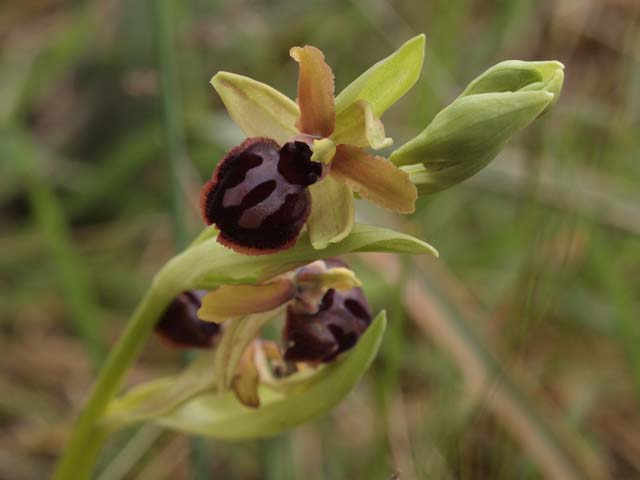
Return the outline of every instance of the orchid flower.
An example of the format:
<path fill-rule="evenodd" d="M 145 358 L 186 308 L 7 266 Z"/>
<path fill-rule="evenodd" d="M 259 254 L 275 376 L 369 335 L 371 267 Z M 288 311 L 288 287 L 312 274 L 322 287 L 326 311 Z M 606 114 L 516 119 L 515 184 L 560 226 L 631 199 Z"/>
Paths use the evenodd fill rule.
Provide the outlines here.
<path fill-rule="evenodd" d="M 156 326 L 156 332 L 174 346 L 185 348 L 216 348 L 213 369 L 216 373 L 217 390 L 222 393 L 230 387 L 241 403 L 252 407 L 259 406 L 258 386 L 261 380 L 278 384 L 268 363 L 279 365 L 281 378 L 284 371 L 308 370 L 316 365 L 333 362 L 339 355 L 353 348 L 372 321 L 371 311 L 357 278 L 343 261 L 336 259 L 316 261 L 263 283 L 252 285 L 224 285 L 213 291 L 195 291 L 183 292 L 169 305 Z M 259 339 L 259 332 L 265 323 L 286 312 L 286 319 L 283 334 L 282 350 L 276 343 Z"/>
<path fill-rule="evenodd" d="M 354 192 L 382 207 L 402 213 L 414 212 L 417 191 L 408 174 L 383 157 L 370 153 L 368 149 L 377 150 L 391 145 L 392 139 L 386 137 L 384 127 L 379 117 L 417 81 L 424 56 L 424 35 L 419 35 L 405 43 L 400 49 L 365 72 L 338 95 L 334 97 L 334 76 L 321 51 L 313 46 L 293 47 L 289 54 L 299 65 L 297 101 L 293 101 L 269 86 L 246 77 L 226 72 L 218 72 L 211 81 L 232 118 L 249 138 L 227 153 L 202 189 L 201 206 L 204 220 L 219 227 L 218 242 L 244 254 L 268 254 L 293 246 L 305 223 L 311 244 L 318 250 L 345 238 L 351 231 L 354 221 Z"/>

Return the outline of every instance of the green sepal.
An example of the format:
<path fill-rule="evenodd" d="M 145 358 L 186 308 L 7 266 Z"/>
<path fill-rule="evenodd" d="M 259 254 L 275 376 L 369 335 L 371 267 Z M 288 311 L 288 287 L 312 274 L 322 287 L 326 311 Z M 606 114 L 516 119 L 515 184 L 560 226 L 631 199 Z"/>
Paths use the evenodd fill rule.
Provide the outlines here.
<path fill-rule="evenodd" d="M 352 104 L 358 100 L 364 100 L 370 103 L 376 116 L 380 117 L 385 111 L 405 94 L 416 82 L 420 75 L 424 58 L 425 40 L 425 35 L 421 34 L 409 40 L 391 55 L 373 65 L 350 84 L 336 97 L 336 114 L 338 115 Z"/>
<path fill-rule="evenodd" d="M 391 154 L 390 160 L 399 166 L 422 164 L 425 170 L 422 175 L 422 183 L 416 185 L 421 193 L 432 193 L 446 189 L 470 177 L 486 166 L 500 151 L 512 136 L 525 127 L 544 111 L 554 98 L 554 94 L 543 90 L 525 91 L 477 94 L 460 97 L 440 112 L 423 132 Z"/>
<path fill-rule="evenodd" d="M 207 392 L 193 398 L 170 413 L 153 420 L 159 425 L 183 432 L 221 439 L 234 440 L 249 439 L 277 435 L 301 424 L 324 415 L 336 406 L 355 386 L 368 368 L 378 352 L 386 326 L 386 316 L 382 311 L 372 323 L 353 349 L 333 363 L 319 370 L 316 374 L 310 375 L 303 373 L 304 377 L 295 387 L 284 392 L 262 385 L 260 389 L 261 406 L 256 409 L 248 408 L 239 403 L 231 392 L 220 394 L 213 392 Z"/>
<path fill-rule="evenodd" d="M 270 86 L 247 77 L 227 72 L 219 72 L 211 79 L 211 83 L 225 105 L 230 116 L 248 137 L 267 137 L 273 139 L 281 145 L 299 133 L 294 125 L 299 115 L 298 105 L 290 99 Z"/>
<path fill-rule="evenodd" d="M 313 248 L 320 250 L 325 249 L 329 244 L 339 242 L 349 235 L 354 225 L 355 209 L 352 190 L 345 184 L 336 180 L 329 174 L 326 178 L 314 184 L 309 187 L 312 201 L 312 208 L 307 223 L 308 236 Z"/>

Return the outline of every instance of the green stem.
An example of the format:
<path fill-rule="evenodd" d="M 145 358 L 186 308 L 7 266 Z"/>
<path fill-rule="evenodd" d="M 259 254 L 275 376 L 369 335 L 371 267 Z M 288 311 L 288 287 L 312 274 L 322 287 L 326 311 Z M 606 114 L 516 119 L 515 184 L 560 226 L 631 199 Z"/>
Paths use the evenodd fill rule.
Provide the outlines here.
<path fill-rule="evenodd" d="M 158 319 L 169 303 L 178 293 L 172 288 L 164 288 L 157 280 L 141 300 L 125 330 L 110 354 L 91 392 L 83 410 L 77 419 L 54 476 L 54 480 L 81 480 L 89 477 L 108 432 L 99 425 L 110 401 L 118 391 L 126 373 L 136 358 Z"/>

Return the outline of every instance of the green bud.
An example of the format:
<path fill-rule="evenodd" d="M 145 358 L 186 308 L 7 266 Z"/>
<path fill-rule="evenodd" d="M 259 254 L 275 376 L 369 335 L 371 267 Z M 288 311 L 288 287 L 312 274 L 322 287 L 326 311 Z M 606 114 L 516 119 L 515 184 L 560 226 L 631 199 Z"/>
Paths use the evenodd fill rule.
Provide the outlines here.
<path fill-rule="evenodd" d="M 413 177 L 421 194 L 432 193 L 446 189 L 470 177 L 486 166 L 500 151 L 513 135 L 524 128 L 555 102 L 561 90 L 563 79 L 562 65 L 557 62 L 533 62 L 507 61 L 492 67 L 473 81 L 456 100 L 440 112 L 422 133 L 392 153 L 390 160 L 397 165 L 404 166 L 421 164 L 423 168 L 418 175 Z"/>
<path fill-rule="evenodd" d="M 558 99 L 564 80 L 563 64 L 557 61 L 547 61 L 529 62 L 517 60 L 509 60 L 501 62 L 490 68 L 470 83 L 460 96 L 461 97 L 477 94 L 486 93 L 529 91 L 538 91 L 543 90 L 554 94 L 554 99 L 544 110 L 548 110 Z"/>

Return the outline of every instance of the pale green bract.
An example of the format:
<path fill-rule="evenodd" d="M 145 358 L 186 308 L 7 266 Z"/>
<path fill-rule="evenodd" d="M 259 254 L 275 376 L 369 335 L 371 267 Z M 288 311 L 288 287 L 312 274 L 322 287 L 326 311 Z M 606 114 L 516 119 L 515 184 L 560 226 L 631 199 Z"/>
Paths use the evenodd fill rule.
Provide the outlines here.
<path fill-rule="evenodd" d="M 191 374 L 157 380 L 138 387 L 119 399 L 113 401 L 101 425 L 114 430 L 141 421 L 148 421 L 182 432 L 222 439 L 234 440 L 264 437 L 279 434 L 307 421 L 325 414 L 341 401 L 357 384 L 377 354 L 386 328 L 386 314 L 380 312 L 353 349 L 331 364 L 322 367 L 310 375 L 304 372 L 285 378 L 283 383 L 295 386 L 284 390 L 264 385 L 260 387 L 261 406 L 257 409 L 249 408 L 241 404 L 231 392 L 219 393 L 214 390 L 211 376 L 207 377 L 211 383 L 208 388 L 202 389 L 202 381 L 197 378 L 202 373 L 194 369 Z M 180 396 L 175 395 L 176 385 L 191 386 L 191 390 Z M 150 408 L 166 399 L 165 409 Z M 295 376 L 301 377 L 297 382 Z"/>
<path fill-rule="evenodd" d="M 213 367 L 215 359 L 215 351 L 206 351 L 201 353 L 179 374 L 175 376 L 160 378 L 135 387 L 121 397 L 113 400 L 109 406 L 104 421 L 106 427 L 114 429 L 133 423 L 145 421 L 169 413 L 178 405 L 182 404 L 196 395 L 214 387 L 216 379 Z"/>
<path fill-rule="evenodd" d="M 180 291 L 192 289 L 210 289 L 223 284 L 251 284 L 263 281 L 316 260 L 334 257 L 353 252 L 389 252 L 414 254 L 431 254 L 437 256 L 437 251 L 429 244 L 412 236 L 380 227 L 356 224 L 351 232 L 341 242 L 333 243 L 323 250 L 319 251 L 312 246 L 306 231 L 301 234 L 295 246 L 289 249 L 272 255 L 250 256 L 237 253 L 223 246 L 216 241 L 213 227 L 202 233 L 200 243 L 196 242 L 184 252 L 171 259 L 158 274 L 155 281 L 159 288 L 167 288 L 173 291 Z M 180 282 L 179 287 L 175 285 L 176 281 Z"/>

